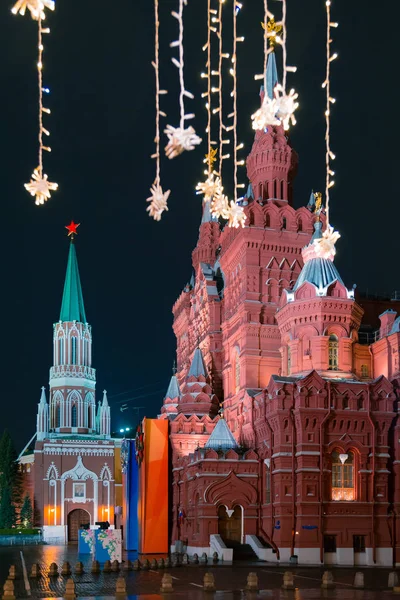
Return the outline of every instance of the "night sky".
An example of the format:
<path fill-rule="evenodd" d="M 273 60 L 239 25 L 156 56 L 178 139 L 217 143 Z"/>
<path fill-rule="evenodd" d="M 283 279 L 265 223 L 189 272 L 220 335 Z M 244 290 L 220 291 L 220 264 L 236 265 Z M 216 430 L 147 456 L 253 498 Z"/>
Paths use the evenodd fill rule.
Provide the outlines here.
<path fill-rule="evenodd" d="M 153 145 L 154 131 L 153 13 L 152 0 L 84 1 L 58 0 L 55 13 L 47 16 L 52 35 L 45 37 L 44 82 L 52 91 L 47 103 L 53 112 L 44 122 L 51 131 L 52 154 L 45 156 L 45 171 L 60 187 L 45 206 L 37 207 L 23 187 L 37 164 L 37 118 L 36 25 L 29 17 L 11 16 L 9 1 L 2 0 L 0 10 L 0 85 L 1 253 L 2 375 L 1 380 L 2 428 L 9 428 L 19 450 L 34 433 L 41 385 L 48 385 L 48 372 L 52 362 L 52 325 L 59 317 L 69 243 L 64 227 L 72 218 L 81 225 L 76 243 L 87 317 L 93 329 L 98 398 L 106 387 L 113 410 L 113 429 L 137 422 L 133 409 L 121 414 L 119 403 L 129 399 L 130 406 L 145 406 L 146 416 L 156 416 L 168 384 L 175 351 L 171 307 L 191 274 L 191 252 L 196 243 L 202 203 L 193 190 L 202 173 L 206 146 L 163 164 L 162 186 L 171 190 L 170 209 L 157 224 L 146 215 L 146 199 L 154 177 Z M 372 2 L 333 0 L 332 17 L 341 24 L 333 33 L 339 59 L 333 63 L 332 93 L 338 99 L 332 111 L 332 146 L 335 153 L 336 186 L 332 189 L 331 220 L 341 234 L 336 264 L 346 284 L 377 292 L 400 289 L 398 265 L 399 215 L 398 175 L 397 72 L 399 5 L 391 2 L 389 18 L 372 9 Z M 311 190 L 324 190 L 324 123 L 325 9 L 323 0 L 288 0 L 288 64 L 296 64 L 299 70 L 288 79 L 299 93 L 298 123 L 290 136 L 301 160 L 295 186 L 295 208 L 306 204 Z M 238 20 L 239 35 L 246 35 L 246 43 L 239 45 L 239 137 L 249 151 L 253 136 L 249 118 L 259 104 L 259 84 L 252 77 L 262 69 L 262 0 L 242 0 L 244 5 Z M 201 50 L 206 37 L 206 0 L 190 0 L 185 15 L 187 88 L 198 97 L 186 105 L 198 115 L 194 123 L 197 131 L 204 131 L 205 113 L 200 95 L 206 81 L 200 79 L 205 57 Z M 170 93 L 162 100 L 170 124 L 178 123 L 177 69 L 171 65 L 169 42 L 176 38 L 177 23 L 170 15 L 178 0 L 160 0 L 161 26 L 162 84 Z M 229 52 L 231 40 L 226 26 L 225 51 Z M 278 3 L 270 0 L 271 10 L 278 12 Z M 230 0 L 224 10 L 231 13 Z M 282 56 L 277 50 L 278 68 Z"/>

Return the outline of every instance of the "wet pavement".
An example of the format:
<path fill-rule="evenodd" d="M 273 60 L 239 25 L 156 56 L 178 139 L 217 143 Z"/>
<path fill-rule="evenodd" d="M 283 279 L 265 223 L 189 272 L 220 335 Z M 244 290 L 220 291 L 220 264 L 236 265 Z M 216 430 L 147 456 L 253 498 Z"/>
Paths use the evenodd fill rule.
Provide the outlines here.
<path fill-rule="evenodd" d="M 331 568 L 336 586 L 334 590 L 322 591 L 320 586 L 325 567 L 302 567 L 276 566 L 266 563 L 246 563 L 229 564 L 180 566 L 176 568 L 122 573 L 126 583 L 128 597 L 146 600 L 163 598 L 159 593 L 163 572 L 169 572 L 173 579 L 174 592 L 164 596 L 170 598 L 186 598 L 190 600 L 218 599 L 229 600 L 268 598 L 275 600 L 312 600 L 320 598 L 347 600 L 370 600 L 400 598 L 400 594 L 395 594 L 387 588 L 390 569 L 384 568 Z M 50 564 L 55 561 L 60 567 L 64 561 L 71 562 L 72 569 L 79 559 L 84 565 L 85 573 L 81 575 L 72 575 L 76 585 L 76 592 L 79 598 L 115 598 L 116 580 L 120 574 L 114 573 L 91 575 L 90 570 L 92 559 L 87 555 L 78 555 L 76 546 L 46 546 L 0 547 L 0 582 L 2 586 L 7 577 L 9 566 L 13 564 L 17 567 L 18 578 L 14 581 L 17 598 L 27 598 L 28 594 L 22 574 L 21 550 L 25 559 L 28 575 L 33 563 L 39 563 L 42 576 L 37 579 L 29 579 L 31 598 L 62 598 L 65 589 L 66 577 L 49 578 L 47 574 Z M 249 572 L 257 572 L 260 590 L 258 594 L 245 592 L 247 576 Z M 205 593 L 201 590 L 205 572 L 211 572 L 214 576 L 217 593 Z M 296 590 L 292 591 L 282 590 L 283 573 L 288 570 L 294 573 Z M 365 590 L 357 590 L 353 588 L 354 576 L 357 571 L 364 573 Z M 137 556 L 128 556 L 132 560 Z"/>

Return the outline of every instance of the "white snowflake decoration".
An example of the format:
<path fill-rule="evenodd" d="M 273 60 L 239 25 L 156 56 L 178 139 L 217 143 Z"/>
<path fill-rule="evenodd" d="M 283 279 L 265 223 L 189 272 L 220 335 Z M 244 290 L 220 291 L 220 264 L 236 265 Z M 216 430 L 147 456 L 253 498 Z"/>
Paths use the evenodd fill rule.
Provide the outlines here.
<path fill-rule="evenodd" d="M 153 184 L 150 190 L 151 196 L 146 201 L 151 203 L 146 209 L 150 216 L 154 218 L 154 220 L 159 221 L 161 220 L 161 216 L 164 211 L 168 211 L 167 201 L 170 194 L 170 190 L 164 192 L 159 184 Z"/>
<path fill-rule="evenodd" d="M 247 218 L 245 213 L 243 207 L 238 204 L 233 200 L 230 203 L 228 219 L 228 227 L 238 228 L 239 226 L 244 227 L 246 219 Z"/>
<path fill-rule="evenodd" d="M 55 7 L 55 2 L 52 0 L 18 0 L 12 9 L 12 13 L 15 14 L 25 15 L 26 9 L 30 10 L 31 16 L 34 20 L 45 19 L 45 8 L 54 11 Z"/>
<path fill-rule="evenodd" d="M 228 197 L 222 193 L 214 195 L 211 201 L 210 209 L 212 216 L 217 218 L 221 217 L 225 219 L 229 219 L 229 202 Z"/>
<path fill-rule="evenodd" d="M 214 174 L 210 174 L 205 182 L 199 182 L 196 187 L 197 194 L 204 194 L 204 201 L 209 200 L 215 196 L 221 195 L 223 191 L 223 186 L 222 186 L 220 177 L 216 177 L 214 180 Z"/>
<path fill-rule="evenodd" d="M 193 127 L 190 126 L 185 129 L 179 127 L 175 128 L 168 124 L 164 132 L 168 136 L 169 141 L 165 149 L 166 155 L 169 159 L 172 159 L 179 155 L 184 151 L 189 151 L 194 150 L 195 146 L 200 144 L 202 140 L 196 133 Z"/>
<path fill-rule="evenodd" d="M 262 130 L 269 126 L 276 126 L 280 125 L 280 120 L 276 116 L 277 109 L 276 102 L 275 98 L 271 99 L 266 93 L 261 106 L 251 117 L 252 121 L 253 121 L 252 126 L 254 130 Z"/>
<path fill-rule="evenodd" d="M 54 191 L 58 189 L 58 183 L 48 182 L 48 177 L 45 173 L 42 178 L 40 174 L 39 167 L 33 171 L 31 182 L 23 185 L 29 193 L 36 198 L 34 203 L 37 205 L 43 205 L 51 196 L 50 191 Z"/>
<path fill-rule="evenodd" d="M 334 231 L 333 227 L 329 225 L 322 234 L 322 238 L 317 239 L 313 241 L 315 248 L 315 254 L 320 258 L 330 259 L 332 260 L 336 253 L 335 245 L 337 240 L 339 239 L 340 235 L 337 231 Z"/>
<path fill-rule="evenodd" d="M 292 88 L 288 95 L 280 84 L 276 85 L 276 86 L 274 91 L 275 97 L 276 117 L 278 117 L 283 125 L 285 130 L 289 129 L 290 124 L 295 125 L 296 121 L 294 114 L 299 105 L 297 101 L 298 95 Z"/>

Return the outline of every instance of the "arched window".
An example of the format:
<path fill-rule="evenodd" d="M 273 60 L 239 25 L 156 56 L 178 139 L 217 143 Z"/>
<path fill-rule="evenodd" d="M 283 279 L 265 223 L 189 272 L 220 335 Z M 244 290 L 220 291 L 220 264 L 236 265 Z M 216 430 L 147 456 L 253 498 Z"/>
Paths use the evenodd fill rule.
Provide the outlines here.
<path fill-rule="evenodd" d="M 265 227 L 270 227 L 270 215 L 267 213 L 265 217 Z"/>
<path fill-rule="evenodd" d="M 59 403 L 56 407 L 55 414 L 55 427 L 58 428 L 60 427 L 60 417 L 61 409 L 60 411 L 60 407 Z"/>
<path fill-rule="evenodd" d="M 72 336 L 71 339 L 71 364 L 77 364 L 77 338 L 74 336 Z"/>
<path fill-rule="evenodd" d="M 92 408 L 90 403 L 88 406 L 88 427 L 89 429 L 93 428 L 92 423 Z"/>
<path fill-rule="evenodd" d="M 282 222 L 282 229 L 286 229 L 287 227 L 287 221 L 286 217 L 283 217 Z"/>
<path fill-rule="evenodd" d="M 63 337 L 59 337 L 58 340 L 58 364 L 61 365 L 64 363 L 64 341 Z"/>
<path fill-rule="evenodd" d="M 290 375 L 291 373 L 291 348 L 288 344 L 287 349 L 287 375 Z"/>
<path fill-rule="evenodd" d="M 351 501 L 355 500 L 354 469 L 354 455 L 352 452 L 342 453 L 336 451 L 332 453 L 332 500 L 337 501 Z"/>
<path fill-rule="evenodd" d="M 235 392 L 238 392 L 240 388 L 240 363 L 239 350 L 240 349 L 236 348 L 235 359 Z"/>
<path fill-rule="evenodd" d="M 77 407 L 75 403 L 72 407 L 71 412 L 71 426 L 73 427 L 77 427 Z"/>
<path fill-rule="evenodd" d="M 368 365 L 363 364 L 362 366 L 361 364 L 361 377 L 364 378 L 368 378 L 369 376 L 369 372 Z"/>
<path fill-rule="evenodd" d="M 298 232 L 302 232 L 303 230 L 302 220 L 300 218 L 298 221 Z"/>
<path fill-rule="evenodd" d="M 329 338 L 328 346 L 329 362 L 329 370 L 338 370 L 338 349 L 339 351 L 338 337 L 332 333 Z"/>

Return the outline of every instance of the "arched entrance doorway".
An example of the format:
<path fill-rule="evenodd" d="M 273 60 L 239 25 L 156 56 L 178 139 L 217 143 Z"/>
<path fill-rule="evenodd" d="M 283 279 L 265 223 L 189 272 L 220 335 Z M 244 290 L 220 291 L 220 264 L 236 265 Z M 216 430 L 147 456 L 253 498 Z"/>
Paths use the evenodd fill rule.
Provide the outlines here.
<path fill-rule="evenodd" d="M 242 508 L 238 505 L 234 506 L 234 509 L 228 512 L 226 506 L 222 505 L 218 508 L 218 532 L 221 536 L 223 540 L 227 545 L 234 544 L 242 544 Z"/>
<path fill-rule="evenodd" d="M 90 517 L 89 513 L 85 510 L 81 509 L 76 509 L 71 511 L 68 515 L 68 542 L 78 542 L 78 532 L 81 526 L 90 523 Z"/>

